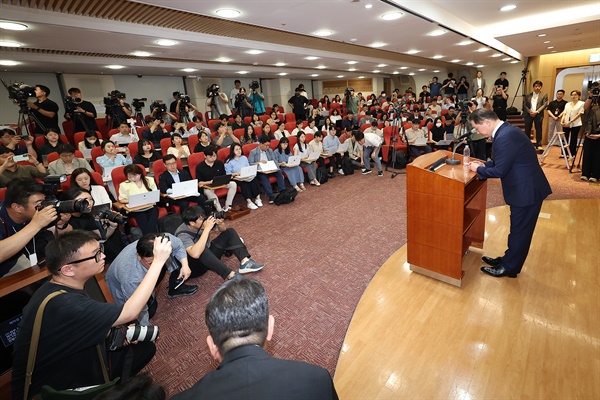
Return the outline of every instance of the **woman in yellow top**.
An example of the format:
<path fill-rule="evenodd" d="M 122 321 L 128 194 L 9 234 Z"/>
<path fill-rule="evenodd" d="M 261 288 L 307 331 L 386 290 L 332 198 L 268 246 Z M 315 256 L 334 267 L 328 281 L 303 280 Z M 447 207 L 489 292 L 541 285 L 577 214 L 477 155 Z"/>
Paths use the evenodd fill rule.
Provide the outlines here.
<path fill-rule="evenodd" d="M 153 179 L 144 176 L 142 168 L 135 164 L 125 166 L 124 173 L 128 179 L 119 185 L 119 201 L 125 204 L 129 203 L 129 196 L 158 190 Z M 135 219 L 143 235 L 157 232 L 158 210 L 155 204 L 139 210 L 131 211 L 129 216 Z"/>

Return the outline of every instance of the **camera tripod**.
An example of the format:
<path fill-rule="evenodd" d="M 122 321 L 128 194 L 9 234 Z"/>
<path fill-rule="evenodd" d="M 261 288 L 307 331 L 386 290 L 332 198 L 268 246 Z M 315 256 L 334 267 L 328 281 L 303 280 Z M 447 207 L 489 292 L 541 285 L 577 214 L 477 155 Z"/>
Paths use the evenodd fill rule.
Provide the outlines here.
<path fill-rule="evenodd" d="M 89 129 L 81 113 L 77 112 L 74 109 L 73 111 L 68 114 L 71 114 L 74 125 L 75 127 L 75 121 L 76 121 L 80 122 L 86 132 L 89 130 Z"/>
<path fill-rule="evenodd" d="M 147 126 L 144 115 L 143 115 L 141 107 L 135 107 L 134 110 L 134 118 L 139 121 L 140 125 L 143 126 Z"/>
<path fill-rule="evenodd" d="M 32 121 L 39 128 L 44 132 L 47 131 L 45 127 L 39 120 L 34 113 L 32 113 L 26 103 L 19 103 L 19 115 L 17 125 L 19 127 L 23 126 L 27 136 L 34 136 L 35 132 L 31 132 L 29 124 Z M 22 133 L 21 136 L 25 136 Z"/>
<path fill-rule="evenodd" d="M 406 174 L 405 170 L 396 171 L 395 167 L 396 155 L 397 152 L 396 145 L 397 142 L 402 140 L 408 143 L 402 120 L 401 111 L 400 111 L 398 116 L 393 119 L 391 125 L 392 129 L 391 131 L 388 155 L 388 162 L 386 165 L 386 172 L 390 171 L 388 169 L 391 159 L 391 168 L 392 170 L 391 179 L 394 179 L 397 175 L 402 174 Z M 407 154 L 405 155 L 407 164 L 410 162 L 410 153 L 407 146 Z"/>

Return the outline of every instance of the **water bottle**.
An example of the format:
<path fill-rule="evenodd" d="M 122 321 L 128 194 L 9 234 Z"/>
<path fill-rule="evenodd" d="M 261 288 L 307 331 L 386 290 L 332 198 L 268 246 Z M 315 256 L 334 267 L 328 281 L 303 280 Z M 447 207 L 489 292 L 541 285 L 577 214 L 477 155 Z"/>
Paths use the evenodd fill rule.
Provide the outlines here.
<path fill-rule="evenodd" d="M 470 161 L 470 150 L 468 145 L 466 145 L 463 152 L 463 165 L 468 165 Z"/>

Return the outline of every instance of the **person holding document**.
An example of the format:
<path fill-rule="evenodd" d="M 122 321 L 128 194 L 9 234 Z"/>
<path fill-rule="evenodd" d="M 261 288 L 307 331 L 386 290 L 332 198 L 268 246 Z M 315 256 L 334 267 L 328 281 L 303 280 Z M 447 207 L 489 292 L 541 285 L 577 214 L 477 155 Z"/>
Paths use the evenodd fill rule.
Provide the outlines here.
<path fill-rule="evenodd" d="M 288 165 L 291 154 L 289 147 L 289 139 L 283 136 L 280 140 L 277 148 L 274 152 L 275 157 L 280 168 L 282 168 L 291 184 L 298 192 L 306 190 L 304 183 L 304 175 L 299 163 L 292 165 Z"/>
<path fill-rule="evenodd" d="M 297 135 L 297 142 L 294 146 L 293 151 L 293 155 L 301 157 L 301 166 L 305 168 L 307 172 L 308 178 L 311 185 L 316 186 L 320 186 L 319 182 L 316 178 L 316 165 L 314 161 L 306 161 L 310 154 L 308 146 L 306 142 L 306 136 L 304 132 L 300 131 Z"/>
<path fill-rule="evenodd" d="M 279 191 L 283 191 L 285 188 L 285 183 L 283 175 L 280 169 L 277 167 L 276 160 L 273 150 L 269 148 L 270 143 L 270 139 L 262 135 L 259 140 L 259 145 L 249 153 L 249 161 L 250 165 L 257 165 L 260 179 L 266 194 L 269 198 L 269 204 L 274 204 L 275 197 L 269 179 L 270 176 L 276 176 Z M 263 169 L 270 164 L 273 166 L 272 170 Z"/>
<path fill-rule="evenodd" d="M 242 154 L 242 146 L 238 143 L 233 143 L 230 148 L 230 153 L 225 163 L 225 170 L 228 175 L 232 175 L 234 178 L 240 175 L 242 168 L 249 167 L 248 158 Z M 256 174 L 252 179 L 248 178 L 247 180 L 238 180 L 238 183 L 241 188 L 242 195 L 246 199 L 248 208 L 254 210 L 263 205 L 260 195 L 260 189 Z"/>
<path fill-rule="evenodd" d="M 334 177 L 334 167 L 338 170 L 339 175 L 344 175 L 344 174 L 341 168 L 342 166 L 342 155 L 338 151 L 339 146 L 340 148 L 340 143 L 339 139 L 336 135 L 336 130 L 335 126 L 330 126 L 328 134 L 323 141 L 323 151 L 331 155 L 332 156 L 330 160 L 328 174 L 330 178 Z"/>

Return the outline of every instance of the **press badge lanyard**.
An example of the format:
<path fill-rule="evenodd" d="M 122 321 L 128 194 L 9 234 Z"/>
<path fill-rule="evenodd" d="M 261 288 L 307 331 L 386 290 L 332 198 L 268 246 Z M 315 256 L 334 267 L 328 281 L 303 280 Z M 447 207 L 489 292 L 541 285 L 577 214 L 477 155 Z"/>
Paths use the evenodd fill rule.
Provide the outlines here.
<path fill-rule="evenodd" d="M 30 261 L 30 266 L 34 266 L 38 264 L 38 262 L 36 250 L 35 235 L 32 239 L 33 245 L 33 253 L 30 253 L 26 246 L 24 248 L 28 255 L 28 257 Z M 13 226 L 12 228 L 15 234 L 18 232 L 16 230 Z"/>

